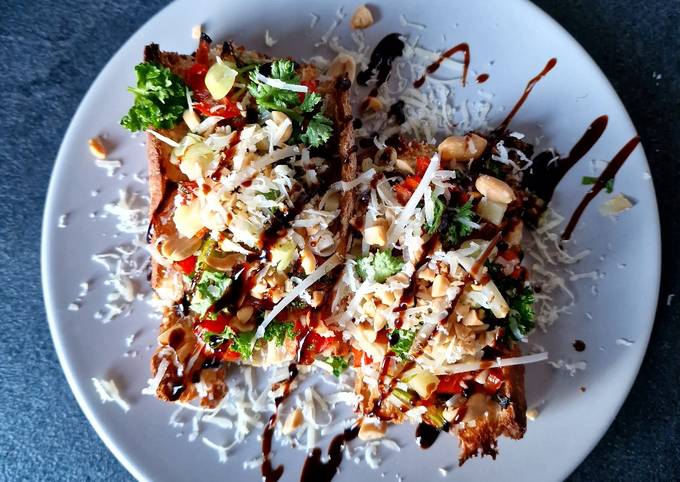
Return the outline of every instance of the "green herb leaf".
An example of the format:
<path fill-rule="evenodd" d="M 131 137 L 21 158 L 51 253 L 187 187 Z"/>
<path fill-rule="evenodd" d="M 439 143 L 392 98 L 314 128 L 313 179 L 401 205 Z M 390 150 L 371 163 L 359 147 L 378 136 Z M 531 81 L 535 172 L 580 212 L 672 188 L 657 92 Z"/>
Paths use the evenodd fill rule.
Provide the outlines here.
<path fill-rule="evenodd" d="M 357 273 L 362 280 L 371 279 L 377 282 L 382 283 L 389 277 L 399 272 L 402 268 L 404 264 L 402 259 L 393 256 L 389 253 L 385 251 L 379 251 L 357 259 L 356 269 Z"/>
<path fill-rule="evenodd" d="M 296 133 L 295 138 L 311 147 L 318 147 L 326 143 L 332 134 L 333 128 L 332 121 L 318 112 L 311 115 L 322 101 L 322 97 L 319 93 L 310 92 L 301 100 L 297 92 L 279 88 L 260 82 L 257 78 L 259 67 L 250 72 L 250 82 L 248 89 L 260 108 L 270 111 L 279 111 L 287 114 L 293 123 Z M 300 84 L 300 79 L 295 70 L 295 65 L 292 61 L 284 59 L 272 61 L 270 78 L 279 80 L 291 84 Z"/>
<path fill-rule="evenodd" d="M 233 281 L 225 273 L 207 270 L 202 273 L 191 301 L 190 309 L 202 316 L 204 316 L 207 310 L 224 294 Z"/>
<path fill-rule="evenodd" d="M 445 205 L 440 197 L 434 197 L 433 193 L 434 209 L 434 216 L 432 224 L 426 224 L 425 228 L 427 233 L 431 235 L 435 233 L 438 229 L 441 223 L 442 217 L 445 210 Z"/>
<path fill-rule="evenodd" d="M 331 120 L 320 113 L 316 113 L 310 120 L 304 133 L 300 135 L 300 140 L 311 147 L 318 147 L 326 143 L 332 135 L 333 131 L 333 125 Z"/>
<path fill-rule="evenodd" d="M 205 343 L 213 349 L 217 349 L 220 345 L 227 341 L 232 339 L 235 335 L 234 331 L 228 326 L 225 326 L 224 330 L 220 333 L 213 332 L 209 331 L 205 331 L 202 336 Z"/>
<path fill-rule="evenodd" d="M 444 248 L 451 249 L 458 247 L 463 238 L 470 235 L 474 229 L 469 225 L 473 222 L 474 213 L 472 209 L 472 200 L 470 200 L 460 207 L 447 209 L 446 216 L 446 229 L 444 233 Z"/>
<path fill-rule="evenodd" d="M 526 287 L 510 304 L 510 312 L 508 316 L 510 333 L 515 340 L 522 340 L 534 327 L 534 320 L 535 316 L 533 306 L 535 299 L 533 291 L 530 287 Z"/>
<path fill-rule="evenodd" d="M 308 113 L 312 112 L 317 105 L 322 101 L 322 97 L 317 93 L 313 92 L 307 94 L 304 99 L 300 106 L 300 110 L 303 112 Z"/>
<path fill-rule="evenodd" d="M 256 330 L 246 332 L 240 332 L 234 336 L 232 345 L 228 348 L 233 351 L 238 352 L 240 355 L 242 360 L 247 360 L 251 358 L 255 342 Z"/>
<path fill-rule="evenodd" d="M 122 126 L 133 132 L 142 131 L 150 127 L 168 129 L 173 127 L 184 112 L 186 105 L 185 87 L 182 80 L 165 67 L 151 63 L 140 63 L 135 68 L 137 83 L 136 87 L 128 87 L 129 91 L 135 94 L 134 104 L 120 122 Z"/>
<path fill-rule="evenodd" d="M 338 356 L 331 356 L 325 360 L 332 368 L 334 376 L 339 377 L 341 373 L 345 371 L 349 367 L 348 362 L 345 358 Z"/>
<path fill-rule="evenodd" d="M 598 178 L 597 177 L 587 176 L 583 176 L 581 181 L 582 185 L 592 185 L 596 183 Z M 610 178 L 605 185 L 605 189 L 607 193 L 611 193 L 613 192 L 614 184 L 614 178 Z"/>
<path fill-rule="evenodd" d="M 292 339 L 296 337 L 297 333 L 293 322 L 280 322 L 274 321 L 266 326 L 263 337 L 266 342 L 275 341 L 276 346 L 282 346 L 287 338 Z"/>
<path fill-rule="evenodd" d="M 390 340 L 398 339 L 393 345 L 390 341 L 390 348 L 396 355 L 405 360 L 413 344 L 417 330 L 409 330 L 397 329 L 392 332 L 388 338 Z"/>

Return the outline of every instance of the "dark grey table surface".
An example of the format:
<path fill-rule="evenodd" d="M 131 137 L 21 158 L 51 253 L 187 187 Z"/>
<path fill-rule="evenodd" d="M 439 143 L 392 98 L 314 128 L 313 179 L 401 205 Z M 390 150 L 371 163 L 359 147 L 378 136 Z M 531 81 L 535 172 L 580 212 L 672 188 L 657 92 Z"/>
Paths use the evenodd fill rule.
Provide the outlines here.
<path fill-rule="evenodd" d="M 0 166 L 7 180 L 0 192 L 0 318 L 6 336 L 0 343 L 0 480 L 127 480 L 132 479 L 95 434 L 71 394 L 54 351 L 45 316 L 40 283 L 39 251 L 41 218 L 46 189 L 59 144 L 74 111 L 95 76 L 124 41 L 167 2 L 163 0 L 36 1 L 0 0 L 0 57 L 2 66 L 0 80 Z M 623 100 L 644 142 L 659 199 L 662 223 L 664 269 L 658 311 L 650 346 L 633 390 L 607 434 L 572 476 L 571 480 L 680 480 L 680 358 L 678 349 L 680 336 L 680 295 L 674 305 L 666 306 L 667 295 L 680 292 L 680 257 L 674 255 L 680 230 L 680 196 L 678 168 L 680 145 L 680 0 L 535 0 L 571 32 L 599 64 Z M 653 71 L 662 76 L 654 80 Z"/>

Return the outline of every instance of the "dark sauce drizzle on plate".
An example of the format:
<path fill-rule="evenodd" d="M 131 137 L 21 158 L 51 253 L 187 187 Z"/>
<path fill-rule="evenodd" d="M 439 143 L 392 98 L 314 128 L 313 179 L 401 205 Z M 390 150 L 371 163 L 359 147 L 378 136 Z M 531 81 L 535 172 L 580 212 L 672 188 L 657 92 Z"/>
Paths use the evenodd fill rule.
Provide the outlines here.
<path fill-rule="evenodd" d="M 330 482 L 337 472 L 343 458 L 343 450 L 347 442 L 354 440 L 358 435 L 360 427 L 360 422 L 356 422 L 350 427 L 346 429 L 340 434 L 335 436 L 330 443 L 328 449 L 328 461 L 325 462 L 321 460 L 321 448 L 314 448 L 306 459 L 302 470 L 300 482 Z"/>
<path fill-rule="evenodd" d="M 635 136 L 623 146 L 620 150 L 612 159 L 591 188 L 586 194 L 572 215 L 562 236 L 562 240 L 569 240 L 576 225 L 589 203 L 595 198 L 598 193 L 604 189 L 609 181 L 614 178 L 616 174 L 630 155 L 640 142 L 640 136 Z"/>
<path fill-rule="evenodd" d="M 551 58 L 546 64 L 541 72 L 531 79 L 528 82 L 522 95 L 516 103 L 513 108 L 496 130 L 496 132 L 504 132 L 514 117 L 522 106 L 537 83 L 553 69 L 557 63 L 557 58 Z"/>
<path fill-rule="evenodd" d="M 263 459 L 261 467 L 261 471 L 264 482 L 277 482 L 282 476 L 285 468 L 281 465 L 274 468 L 270 460 L 273 436 L 278 416 L 279 407 L 286 399 L 289 396 L 292 382 L 297 377 L 298 371 L 296 364 L 289 364 L 289 376 L 284 382 L 284 389 L 282 395 L 275 399 L 276 410 L 271 416 L 263 432 L 262 445 L 262 455 Z"/>
<path fill-rule="evenodd" d="M 418 79 L 413 82 L 413 87 L 420 88 L 425 82 L 427 75 L 431 74 L 437 71 L 443 62 L 458 52 L 462 52 L 464 55 L 464 59 L 462 81 L 462 85 L 465 86 L 470 60 L 470 49 L 467 43 L 463 42 L 452 47 L 440 55 L 440 57 L 426 68 L 426 72 Z"/>

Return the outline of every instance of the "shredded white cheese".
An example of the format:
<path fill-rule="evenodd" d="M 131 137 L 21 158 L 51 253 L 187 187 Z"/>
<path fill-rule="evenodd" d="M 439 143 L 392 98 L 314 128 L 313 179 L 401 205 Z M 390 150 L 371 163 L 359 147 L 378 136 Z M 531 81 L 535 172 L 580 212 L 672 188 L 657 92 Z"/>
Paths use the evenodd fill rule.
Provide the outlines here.
<path fill-rule="evenodd" d="M 297 92 L 304 93 L 308 92 L 308 87 L 303 85 L 293 84 L 287 83 L 280 80 L 267 77 L 257 72 L 256 76 L 256 80 L 276 88 Z"/>
<path fill-rule="evenodd" d="M 117 404 L 124 412 L 128 412 L 130 408 L 129 404 L 124 400 L 123 400 L 115 383 L 114 380 L 107 380 L 92 378 L 92 381 L 95 388 L 101 399 L 102 403 L 113 402 Z"/>
<path fill-rule="evenodd" d="M 259 326 L 256 333 L 256 339 L 261 338 L 264 334 L 266 328 L 286 306 L 296 299 L 302 292 L 310 287 L 317 281 L 342 262 L 342 258 L 338 255 L 334 254 L 292 290 L 278 303 L 274 307 L 267 315 Z"/>

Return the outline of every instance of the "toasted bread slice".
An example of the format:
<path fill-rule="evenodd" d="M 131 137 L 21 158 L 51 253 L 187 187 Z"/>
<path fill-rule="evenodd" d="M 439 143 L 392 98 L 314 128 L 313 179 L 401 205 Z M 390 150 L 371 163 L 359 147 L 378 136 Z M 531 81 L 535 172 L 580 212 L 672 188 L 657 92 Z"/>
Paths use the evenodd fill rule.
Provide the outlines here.
<path fill-rule="evenodd" d="M 506 358 L 522 355 L 518 345 L 503 336 L 500 328 L 485 324 L 475 316 L 474 322 L 463 322 L 464 315 L 471 310 L 463 305 L 465 294 L 454 296 L 450 304 L 432 306 L 432 311 L 445 310 L 448 317 L 438 321 L 432 335 L 415 340 L 408 357 L 400 358 L 389 351 L 394 341 L 389 341 L 387 353 L 383 356 L 375 349 L 377 341 L 366 344 L 377 330 L 393 329 L 369 320 L 361 322 L 363 335 L 355 337 L 354 348 L 379 359 L 364 359 L 356 368 L 355 392 L 359 395 L 359 412 L 394 424 L 422 416 L 423 422 L 448 431 L 458 437 L 460 445 L 459 464 L 476 455 L 496 457 L 498 437 L 505 436 L 515 439 L 523 438 L 526 428 L 526 403 L 524 385 L 524 366 L 518 365 L 500 368 L 493 375 L 502 382 L 489 386 L 486 382 L 489 370 L 482 367 L 497 357 Z M 387 140 L 384 149 L 372 147 L 361 153 L 362 158 L 369 157 L 384 172 L 378 183 L 400 174 L 405 178 L 423 175 L 417 173 L 419 162 L 428 161 L 437 151 L 431 144 L 410 140 L 397 135 Z M 441 266 L 424 259 L 416 268 L 409 288 L 413 294 L 407 306 L 396 303 L 394 310 L 400 312 L 433 303 L 441 294 L 434 295 L 434 279 L 441 275 L 448 279 L 449 286 L 466 286 L 473 288 L 468 272 L 459 266 L 457 272 L 441 271 Z M 451 391 L 439 398 L 437 392 L 430 392 L 425 405 L 412 405 L 420 402 L 430 383 L 445 383 L 447 369 L 436 362 L 444 359 L 453 351 L 458 351 L 460 357 L 468 361 L 483 359 L 478 370 L 451 376 L 455 384 L 449 383 Z M 371 306 L 382 306 L 388 315 L 373 316 L 373 320 L 388 316 L 394 309 L 389 305 L 391 297 L 385 297 L 378 288 L 376 301 L 368 301 Z M 359 206 L 351 225 L 360 231 L 365 224 L 366 206 Z M 465 174 L 458 187 L 462 193 L 475 191 L 473 182 Z M 424 257 L 445 251 L 438 241 L 421 253 Z M 423 371 L 435 374 L 440 380 L 423 374 L 424 383 L 410 383 Z M 413 329 L 407 316 L 394 323 L 400 328 Z M 391 288 L 392 295 L 403 300 L 410 299 L 400 288 Z M 520 247 L 516 233 L 514 240 L 505 235 L 508 247 Z M 388 286 L 399 287 L 398 281 L 387 278 Z M 501 230 L 513 231 L 512 226 L 502 226 Z M 490 359 L 484 350 L 490 350 L 494 355 Z M 417 410 L 428 406 L 423 416 Z M 410 398 L 416 391 L 421 397 Z M 467 387 L 463 390 L 459 385 L 460 381 Z M 359 198 L 366 200 L 370 197 L 364 195 Z"/>
<path fill-rule="evenodd" d="M 196 327 L 202 320 L 186 309 L 186 298 L 182 288 L 182 275 L 173 264 L 157 255 L 152 258 L 151 285 L 167 301 L 160 330 L 159 345 L 152 359 L 151 372 L 158 383 L 156 393 L 161 400 L 187 402 L 199 396 L 202 406 L 215 407 L 228 391 L 224 381 L 225 365 L 210 352 L 197 334 Z M 301 64 L 297 69 L 302 82 L 317 85 L 317 90 L 324 98 L 324 114 L 332 119 L 335 133 L 325 148 L 329 164 L 325 182 L 353 180 L 356 173 L 356 159 L 349 92 L 350 81 L 346 78 L 328 78 L 319 81 L 319 73 L 315 67 Z M 150 225 L 147 240 L 153 247 L 164 238 L 177 236 L 177 229 L 173 221 L 177 196 L 181 194 L 182 186 L 191 182 L 172 159 L 173 147 L 149 132 L 146 139 L 149 176 L 150 208 Z M 297 355 L 298 340 L 288 338 L 279 343 L 267 343 L 261 348 L 256 348 L 249 363 L 259 366 L 275 364 L 294 359 Z M 194 64 L 197 53 L 189 55 L 161 51 L 158 45 L 150 44 L 144 51 L 144 61 L 162 65 L 181 78 Z M 267 56 L 247 50 L 230 42 L 226 42 L 216 47 L 209 48 L 210 64 L 217 58 L 236 65 L 265 64 L 271 61 Z M 354 203 L 354 190 L 340 193 L 339 215 L 332 225 L 336 245 L 334 251 L 343 257 L 347 249 L 349 233 L 347 225 Z M 173 128 L 155 132 L 178 143 L 190 132 L 185 122 L 181 121 Z M 292 322 L 305 324 L 305 313 L 295 313 L 289 317 Z M 316 208 L 321 196 L 317 195 L 308 201 L 310 208 Z M 200 41 L 204 52 L 211 42 L 205 34 Z"/>

